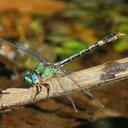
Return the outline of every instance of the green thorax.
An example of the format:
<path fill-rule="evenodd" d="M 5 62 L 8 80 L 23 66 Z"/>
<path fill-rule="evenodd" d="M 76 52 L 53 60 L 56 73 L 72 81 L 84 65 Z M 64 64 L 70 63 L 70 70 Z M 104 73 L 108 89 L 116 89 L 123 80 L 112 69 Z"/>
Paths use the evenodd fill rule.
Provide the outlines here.
<path fill-rule="evenodd" d="M 36 68 L 33 70 L 42 77 L 41 78 L 45 78 L 45 77 L 52 76 L 53 73 L 55 72 L 55 69 L 49 66 L 48 66 L 46 68 L 44 66 L 42 63 L 39 63 Z M 43 73 L 42 70 L 44 70 Z M 45 68 L 45 69 L 44 68 Z M 41 72 L 42 72 L 42 73 Z"/>

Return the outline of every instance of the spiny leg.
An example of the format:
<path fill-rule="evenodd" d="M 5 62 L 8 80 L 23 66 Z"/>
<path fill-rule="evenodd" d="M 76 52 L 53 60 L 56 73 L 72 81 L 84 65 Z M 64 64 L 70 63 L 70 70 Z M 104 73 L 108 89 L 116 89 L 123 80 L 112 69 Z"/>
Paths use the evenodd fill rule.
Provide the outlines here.
<path fill-rule="evenodd" d="M 40 83 L 36 83 L 35 85 L 36 89 L 36 93 L 34 97 L 34 100 L 38 94 L 42 91 L 42 87 Z"/>
<path fill-rule="evenodd" d="M 46 83 L 37 83 L 36 85 L 35 83 L 36 90 L 37 88 L 36 93 L 34 99 L 35 99 L 38 94 L 42 91 L 42 86 L 46 87 L 47 89 L 47 97 L 48 99 L 50 89 L 50 85 Z"/>
<path fill-rule="evenodd" d="M 45 98 L 48 98 L 49 97 L 50 85 L 46 83 L 43 83 L 43 86 L 47 88 L 47 97 Z"/>

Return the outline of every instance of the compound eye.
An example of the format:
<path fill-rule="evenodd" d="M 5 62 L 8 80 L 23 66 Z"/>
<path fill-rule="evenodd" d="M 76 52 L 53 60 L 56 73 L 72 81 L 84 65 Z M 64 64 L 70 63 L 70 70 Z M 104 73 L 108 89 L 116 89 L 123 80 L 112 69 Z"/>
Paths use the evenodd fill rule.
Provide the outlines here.
<path fill-rule="evenodd" d="M 34 79 L 35 80 L 37 80 L 36 76 Z"/>
<path fill-rule="evenodd" d="M 28 71 L 26 71 L 25 74 L 25 76 L 30 77 L 31 73 Z"/>
<path fill-rule="evenodd" d="M 35 83 L 39 81 L 38 77 L 37 76 L 33 74 L 32 77 L 33 82 Z"/>

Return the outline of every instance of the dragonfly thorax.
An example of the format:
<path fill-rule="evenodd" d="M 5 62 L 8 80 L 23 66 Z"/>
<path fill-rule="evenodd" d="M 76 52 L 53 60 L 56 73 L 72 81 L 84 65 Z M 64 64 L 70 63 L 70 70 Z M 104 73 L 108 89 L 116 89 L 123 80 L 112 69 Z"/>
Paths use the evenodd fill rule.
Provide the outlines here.
<path fill-rule="evenodd" d="M 35 67 L 34 72 L 39 75 L 42 79 L 48 77 L 48 76 L 52 76 L 53 74 L 56 70 L 55 68 L 48 66 L 46 66 L 42 63 L 40 63 Z"/>

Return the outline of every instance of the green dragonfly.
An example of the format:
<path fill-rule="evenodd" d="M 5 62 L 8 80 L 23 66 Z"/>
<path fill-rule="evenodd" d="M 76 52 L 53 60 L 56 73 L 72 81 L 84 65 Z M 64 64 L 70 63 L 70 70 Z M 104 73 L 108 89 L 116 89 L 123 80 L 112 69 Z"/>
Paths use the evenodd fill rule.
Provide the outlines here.
<path fill-rule="evenodd" d="M 101 46 L 124 36 L 124 34 L 120 33 L 112 33 L 99 41 L 95 44 L 88 47 L 89 48 L 84 49 L 81 51 L 61 61 L 54 64 L 49 63 L 46 59 L 35 52 L 34 52 L 30 49 L 25 47 L 22 45 L 18 43 L 12 43 L 5 40 L 1 38 L 0 39 L 0 43 L 4 42 L 9 44 L 20 50 L 24 52 L 31 57 L 37 60 L 39 63 L 35 68 L 33 71 L 26 71 L 24 75 L 24 84 L 29 87 L 36 86 L 37 88 L 37 93 L 36 95 L 40 93 L 42 90 L 42 86 L 45 86 L 47 89 L 47 94 L 49 94 L 50 87 L 48 84 L 44 83 L 40 83 L 41 80 L 47 78 L 52 78 L 53 76 L 58 79 L 59 84 L 64 91 L 65 94 L 72 104 L 76 112 L 77 110 L 75 104 L 71 95 L 69 91 L 64 87 L 65 81 L 60 76 L 61 73 L 64 76 L 69 74 L 69 72 L 63 69 L 63 66 L 76 58 L 81 56 L 90 51 Z M 75 79 L 70 76 L 70 78 L 69 79 L 73 81 L 75 85 L 79 87 L 81 91 L 82 90 L 85 93 L 91 98 L 93 99 L 95 98 L 92 94 L 89 89 L 83 88 L 79 85 Z M 98 100 L 99 105 L 103 107 L 102 102 L 101 104 Z M 0 50 L 2 50 L 1 48 Z"/>

